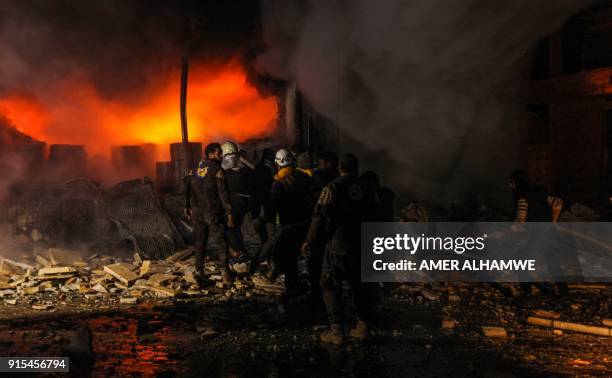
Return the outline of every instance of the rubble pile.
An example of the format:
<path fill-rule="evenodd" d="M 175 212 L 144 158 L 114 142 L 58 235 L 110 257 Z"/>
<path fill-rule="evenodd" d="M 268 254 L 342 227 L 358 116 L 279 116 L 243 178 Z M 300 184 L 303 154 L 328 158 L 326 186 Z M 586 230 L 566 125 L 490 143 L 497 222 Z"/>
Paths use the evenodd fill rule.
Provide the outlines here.
<path fill-rule="evenodd" d="M 94 254 L 86 258 L 80 251 L 57 248 L 50 248 L 20 262 L 5 258 L 0 258 L 0 297 L 7 305 L 27 304 L 36 310 L 54 310 L 63 305 L 80 301 L 83 306 L 93 305 L 103 303 L 134 304 L 153 298 L 180 298 L 203 297 L 215 300 L 244 299 L 256 296 L 281 296 L 284 292 L 284 286 L 280 283 L 272 283 L 265 277 L 257 274 L 252 276 L 238 275 L 237 279 L 229 286 L 223 284 L 220 269 L 214 262 L 206 261 L 207 277 L 211 285 L 202 289 L 197 284 L 195 273 L 195 258 L 193 249 L 181 250 L 162 260 L 152 260 L 143 258 L 138 252 L 130 259 L 106 255 Z M 246 271 L 243 263 L 239 265 L 237 271 Z"/>

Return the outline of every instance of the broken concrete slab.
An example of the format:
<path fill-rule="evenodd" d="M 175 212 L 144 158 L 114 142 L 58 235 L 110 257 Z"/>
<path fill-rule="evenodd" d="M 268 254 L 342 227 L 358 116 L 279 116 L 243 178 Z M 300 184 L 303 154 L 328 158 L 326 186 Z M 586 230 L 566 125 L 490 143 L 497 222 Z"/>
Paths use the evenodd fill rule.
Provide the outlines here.
<path fill-rule="evenodd" d="M 47 275 L 62 274 L 66 274 L 77 273 L 76 269 L 72 267 L 63 266 L 61 267 L 54 267 L 42 268 L 38 271 L 38 275 L 41 276 Z"/>
<path fill-rule="evenodd" d="M 75 263 L 85 263 L 79 251 L 67 249 L 59 248 L 49 248 L 47 251 L 48 257 L 51 262 L 53 266 L 60 265 L 75 265 Z"/>
<path fill-rule="evenodd" d="M 104 271 L 111 275 L 121 282 L 128 286 L 134 282 L 140 277 L 132 271 L 133 266 L 131 264 L 123 263 L 117 263 L 113 264 L 104 266 Z"/>
<path fill-rule="evenodd" d="M 175 277 L 174 275 L 162 273 L 157 273 L 152 275 L 151 275 L 148 280 L 149 284 L 153 285 L 154 286 L 160 286 L 174 279 Z"/>
<path fill-rule="evenodd" d="M 139 276 L 142 277 L 148 274 L 149 274 L 151 263 L 151 261 L 149 260 L 144 260 L 140 268 Z"/>
<path fill-rule="evenodd" d="M 37 262 L 44 267 L 51 267 L 52 265 L 51 261 L 40 255 L 37 255 L 35 259 L 36 261 Z"/>
<path fill-rule="evenodd" d="M 194 249 L 184 249 L 186 250 L 179 251 L 166 258 L 165 260 L 169 262 L 177 262 L 185 259 L 189 257 L 195 253 Z"/>
<path fill-rule="evenodd" d="M 0 262 L 0 274 L 2 274 L 10 276 L 17 274 L 22 275 L 26 273 L 26 270 L 23 269 L 19 266 L 15 264 L 10 260 L 6 259 L 3 258 Z"/>
<path fill-rule="evenodd" d="M 122 297 L 119 302 L 121 303 L 119 304 L 134 304 L 138 303 L 138 298 L 136 297 Z"/>

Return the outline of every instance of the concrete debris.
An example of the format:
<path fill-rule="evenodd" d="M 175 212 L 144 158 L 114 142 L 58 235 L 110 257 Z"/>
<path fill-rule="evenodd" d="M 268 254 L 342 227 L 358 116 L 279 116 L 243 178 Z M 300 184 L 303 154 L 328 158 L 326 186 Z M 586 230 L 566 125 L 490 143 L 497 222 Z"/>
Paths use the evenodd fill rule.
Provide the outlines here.
<path fill-rule="evenodd" d="M 49 248 L 47 251 L 49 260 L 50 260 L 53 266 L 62 265 L 62 266 L 67 265 L 78 266 L 82 264 L 85 264 L 79 251 L 57 248 Z"/>
<path fill-rule="evenodd" d="M 120 303 L 123 304 L 134 304 L 138 303 L 138 298 L 136 297 L 124 297 L 120 298 Z"/>
<path fill-rule="evenodd" d="M 501 327 L 497 327 L 483 326 L 482 329 L 484 336 L 488 337 L 497 338 L 507 338 L 507 333 L 505 329 Z"/>
<path fill-rule="evenodd" d="M 142 277 L 148 274 L 149 274 L 151 262 L 150 260 L 144 260 L 142 263 L 139 274 L 140 277 Z"/>
<path fill-rule="evenodd" d="M 209 281 L 217 282 L 217 288 L 200 288 L 195 272 L 195 258 L 193 249 L 182 250 L 162 260 L 145 259 L 139 252 L 123 257 L 94 254 L 90 256 L 78 251 L 59 248 L 50 248 L 43 251 L 37 250 L 29 257 L 24 257 L 25 262 L 18 262 L 8 259 L 1 259 L 0 288 L 0 297 L 4 305 L 26 304 L 34 309 L 56 311 L 50 304 L 58 302 L 57 296 L 61 297 L 61 303 L 73 302 L 81 299 L 85 304 L 98 306 L 104 303 L 115 303 L 132 305 L 156 298 L 179 300 L 198 297 L 211 297 L 216 300 L 226 301 L 230 300 L 238 302 L 248 300 L 265 303 L 278 303 L 278 298 L 286 291 L 282 281 L 272 282 L 260 275 L 246 275 L 228 285 L 224 285 L 220 274 L 222 270 L 213 261 L 207 261 L 205 265 Z M 248 271 L 247 263 L 242 268 L 238 267 L 237 271 Z"/>
<path fill-rule="evenodd" d="M 27 272 L 12 261 L 4 258 L 0 261 L 0 274 L 8 275 L 9 276 L 14 275 L 16 274 L 21 275 L 26 273 Z"/>
<path fill-rule="evenodd" d="M 50 275 L 67 274 L 76 273 L 76 269 L 71 267 L 61 266 L 63 267 L 55 267 L 41 268 L 38 272 L 39 276 Z"/>
<path fill-rule="evenodd" d="M 128 286 L 130 285 L 139 278 L 137 274 L 132 271 L 133 267 L 132 265 L 125 263 L 114 263 L 116 264 L 108 265 L 104 266 L 104 271 L 111 275 L 121 282 Z"/>

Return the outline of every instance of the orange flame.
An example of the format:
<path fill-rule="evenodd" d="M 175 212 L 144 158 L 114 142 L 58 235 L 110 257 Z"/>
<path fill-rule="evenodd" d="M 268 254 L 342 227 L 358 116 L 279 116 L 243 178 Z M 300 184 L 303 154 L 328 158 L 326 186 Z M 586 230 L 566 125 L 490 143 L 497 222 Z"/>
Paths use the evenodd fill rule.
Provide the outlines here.
<path fill-rule="evenodd" d="M 111 146 L 147 143 L 157 143 L 163 159 L 168 157 L 168 144 L 181 140 L 179 109 L 180 73 L 177 69 L 170 77 L 166 84 L 146 96 L 146 100 L 138 105 L 110 99 L 103 97 L 92 83 L 74 78 L 68 78 L 59 83 L 53 93 L 46 93 L 44 102 L 23 93 L 11 93 L 0 98 L 0 114 L 4 114 L 16 128 L 34 138 L 48 143 L 85 144 L 90 154 L 102 154 L 108 157 Z M 222 142 L 227 139 L 239 142 L 268 135 L 274 130 L 277 108 L 276 99 L 272 97 L 262 98 L 254 87 L 249 84 L 243 69 L 239 64 L 229 64 L 221 67 L 194 64 L 190 69 L 187 102 L 187 109 L 190 140 L 206 143 L 215 140 Z"/>

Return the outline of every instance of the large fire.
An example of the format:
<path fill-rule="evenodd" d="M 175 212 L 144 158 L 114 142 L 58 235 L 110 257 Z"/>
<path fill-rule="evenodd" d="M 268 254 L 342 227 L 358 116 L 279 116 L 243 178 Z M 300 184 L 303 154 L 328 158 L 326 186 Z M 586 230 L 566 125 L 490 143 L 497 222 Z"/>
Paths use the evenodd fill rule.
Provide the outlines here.
<path fill-rule="evenodd" d="M 144 96 L 146 100 L 133 103 L 110 99 L 100 94 L 94 85 L 76 77 L 62 79 L 44 99 L 24 92 L 5 92 L 0 98 L 0 112 L 20 131 L 46 143 L 85 144 L 89 154 L 100 154 L 108 156 L 111 146 L 147 143 L 159 144 L 160 158 L 167 158 L 167 144 L 181 140 L 179 108 L 180 68 L 176 69 L 164 85 Z M 222 141 L 229 139 L 239 142 L 267 135 L 273 130 L 277 107 L 275 98 L 262 98 L 254 87 L 248 83 L 245 72 L 239 64 L 216 65 L 192 64 L 189 75 L 187 109 L 190 140 L 206 143 L 215 140 Z"/>

